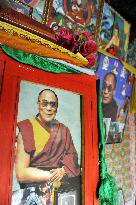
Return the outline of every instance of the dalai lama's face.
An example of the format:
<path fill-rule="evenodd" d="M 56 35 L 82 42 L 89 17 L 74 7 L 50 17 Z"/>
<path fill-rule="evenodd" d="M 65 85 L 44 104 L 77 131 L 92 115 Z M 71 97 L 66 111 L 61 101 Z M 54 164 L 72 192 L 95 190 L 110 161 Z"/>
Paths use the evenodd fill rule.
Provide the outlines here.
<path fill-rule="evenodd" d="M 102 96 L 103 98 L 102 99 L 104 104 L 107 104 L 111 102 L 112 101 L 115 90 L 115 80 L 113 75 L 111 74 L 110 74 L 106 76 L 103 83 Z"/>
<path fill-rule="evenodd" d="M 45 90 L 47 91 L 43 91 L 39 97 L 38 104 L 39 114 L 38 119 L 39 117 L 39 120 L 43 121 L 48 122 L 52 121 L 55 117 L 57 112 L 57 108 L 58 104 L 57 99 L 54 93 L 50 90 Z"/>

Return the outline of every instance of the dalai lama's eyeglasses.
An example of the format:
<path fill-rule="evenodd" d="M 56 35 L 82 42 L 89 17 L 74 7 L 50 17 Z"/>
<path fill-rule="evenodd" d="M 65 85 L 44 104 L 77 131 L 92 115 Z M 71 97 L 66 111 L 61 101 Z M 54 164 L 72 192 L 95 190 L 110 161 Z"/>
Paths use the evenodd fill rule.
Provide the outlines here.
<path fill-rule="evenodd" d="M 48 107 L 48 105 L 52 108 L 56 109 L 57 107 L 57 102 L 53 101 L 39 101 L 42 107 Z"/>
<path fill-rule="evenodd" d="M 111 84 L 109 85 L 107 85 L 104 81 L 103 86 L 103 90 L 106 90 L 106 88 L 108 92 L 110 92 L 114 89 L 113 88 Z"/>

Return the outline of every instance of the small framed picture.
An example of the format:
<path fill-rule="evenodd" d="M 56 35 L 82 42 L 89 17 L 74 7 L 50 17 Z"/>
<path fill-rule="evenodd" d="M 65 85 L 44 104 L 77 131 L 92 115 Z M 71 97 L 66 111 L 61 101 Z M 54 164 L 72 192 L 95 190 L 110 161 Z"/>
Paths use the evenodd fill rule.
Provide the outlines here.
<path fill-rule="evenodd" d="M 59 190 L 55 190 L 55 201 L 54 205 L 62 205 L 64 204 L 69 205 L 67 204 L 74 205 L 82 205 L 81 189 L 79 185 L 78 187 L 79 182 L 78 181 L 75 187 L 74 181 L 67 186 L 66 184 L 62 186 L 62 188 L 57 189 Z"/>

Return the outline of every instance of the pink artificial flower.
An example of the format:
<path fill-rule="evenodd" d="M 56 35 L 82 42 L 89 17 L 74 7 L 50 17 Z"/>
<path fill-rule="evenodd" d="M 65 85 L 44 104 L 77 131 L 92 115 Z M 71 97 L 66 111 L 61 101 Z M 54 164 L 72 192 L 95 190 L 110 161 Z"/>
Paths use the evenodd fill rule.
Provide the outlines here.
<path fill-rule="evenodd" d="M 85 49 L 88 54 L 94 52 L 96 52 L 98 47 L 95 41 L 91 40 L 90 40 L 86 42 L 85 41 L 84 47 L 84 51 Z"/>
<path fill-rule="evenodd" d="M 95 56 L 91 54 L 92 55 L 89 55 L 85 58 L 87 59 L 89 63 L 88 66 L 90 67 L 94 66 L 96 59 L 96 57 Z"/>

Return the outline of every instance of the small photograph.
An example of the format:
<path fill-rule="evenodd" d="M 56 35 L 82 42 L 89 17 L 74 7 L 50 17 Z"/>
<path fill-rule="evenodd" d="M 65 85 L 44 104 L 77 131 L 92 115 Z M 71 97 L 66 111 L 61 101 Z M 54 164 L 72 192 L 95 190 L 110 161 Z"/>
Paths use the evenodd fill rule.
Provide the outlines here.
<path fill-rule="evenodd" d="M 80 187 L 79 185 L 81 182 L 74 179 L 75 180 L 71 181 L 69 185 L 64 185 L 63 190 L 61 189 L 56 190 L 55 192 L 55 196 L 54 205 L 82 205 L 82 198 L 80 193 L 81 193 Z"/>
<path fill-rule="evenodd" d="M 111 118 L 103 118 L 105 131 L 105 142 L 107 142 L 109 131 L 110 130 Z"/>
<path fill-rule="evenodd" d="M 74 205 L 79 205 L 77 200 L 76 197 L 76 193 L 73 191 L 70 192 L 60 193 L 58 197 L 58 203 L 55 204 L 58 205 L 62 205 L 60 204 L 69 205 L 67 204 Z"/>
<path fill-rule="evenodd" d="M 109 130 L 108 134 L 108 138 L 107 136 L 106 141 L 107 144 L 120 143 L 122 142 L 122 138 L 123 134 L 124 124 L 123 124 L 116 122 L 112 122 L 111 121 Z"/>

